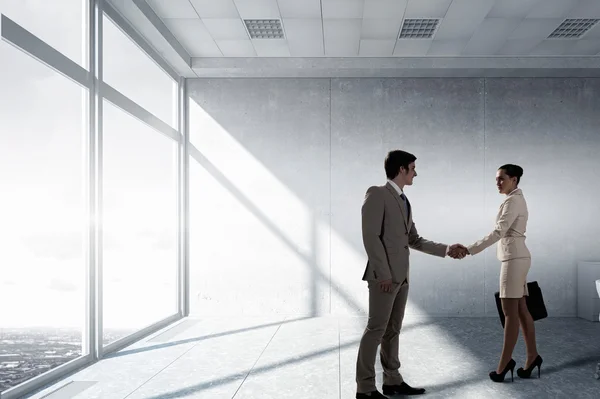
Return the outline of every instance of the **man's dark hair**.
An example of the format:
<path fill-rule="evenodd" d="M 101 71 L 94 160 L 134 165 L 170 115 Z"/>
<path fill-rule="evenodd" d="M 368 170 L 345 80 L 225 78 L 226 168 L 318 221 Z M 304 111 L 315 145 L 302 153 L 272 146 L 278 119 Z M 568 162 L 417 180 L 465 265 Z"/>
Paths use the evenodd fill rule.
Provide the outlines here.
<path fill-rule="evenodd" d="M 388 153 L 385 159 L 384 166 L 386 173 L 387 178 L 391 180 L 395 178 L 399 173 L 400 167 L 404 167 L 407 171 L 409 168 L 409 164 L 413 162 L 417 159 L 413 154 L 400 150 L 393 150 Z"/>
<path fill-rule="evenodd" d="M 523 168 L 517 165 L 511 164 L 505 164 L 498 169 L 500 170 L 504 170 L 505 173 L 510 177 L 517 177 L 517 185 L 519 184 L 520 180 L 520 179 L 523 175 Z"/>

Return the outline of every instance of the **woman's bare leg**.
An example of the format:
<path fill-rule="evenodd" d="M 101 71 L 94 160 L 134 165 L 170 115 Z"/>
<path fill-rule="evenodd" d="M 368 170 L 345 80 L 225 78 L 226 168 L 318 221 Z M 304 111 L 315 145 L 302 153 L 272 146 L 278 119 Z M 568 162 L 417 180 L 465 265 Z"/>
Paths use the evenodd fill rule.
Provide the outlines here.
<path fill-rule="evenodd" d="M 512 354 L 518 338 L 519 332 L 519 313 L 518 308 L 519 302 L 519 298 L 501 298 L 502 307 L 505 318 L 504 339 L 502 352 L 496 373 L 501 373 L 504 369 L 512 357 Z"/>
<path fill-rule="evenodd" d="M 526 297 L 522 297 L 519 301 L 518 308 L 518 315 L 520 324 L 524 338 L 526 347 L 526 362 L 524 368 L 527 369 L 531 365 L 538 355 L 536 340 L 534 321 L 526 305 Z"/>

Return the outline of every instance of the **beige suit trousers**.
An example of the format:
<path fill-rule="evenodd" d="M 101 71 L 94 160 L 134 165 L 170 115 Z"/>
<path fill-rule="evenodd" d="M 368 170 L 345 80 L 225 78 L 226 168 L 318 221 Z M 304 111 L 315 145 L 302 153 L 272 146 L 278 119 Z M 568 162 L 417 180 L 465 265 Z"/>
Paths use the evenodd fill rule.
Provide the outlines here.
<path fill-rule="evenodd" d="M 387 385 L 399 385 L 404 381 L 399 371 L 400 366 L 399 353 L 399 334 L 401 329 L 408 297 L 409 284 L 405 280 L 404 284 L 394 283 L 390 292 L 383 292 L 376 281 L 368 281 L 369 297 L 369 313 L 367 326 L 361 339 L 357 361 L 356 370 L 357 393 L 366 393 L 376 390 L 375 375 L 375 364 L 377 349 L 381 343 L 380 358 L 383 370 L 383 383 Z"/>

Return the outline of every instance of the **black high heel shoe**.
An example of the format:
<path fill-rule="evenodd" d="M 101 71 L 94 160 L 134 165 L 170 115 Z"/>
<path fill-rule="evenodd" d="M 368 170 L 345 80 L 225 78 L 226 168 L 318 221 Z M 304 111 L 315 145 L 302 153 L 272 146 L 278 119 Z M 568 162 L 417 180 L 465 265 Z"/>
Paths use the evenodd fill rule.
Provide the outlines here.
<path fill-rule="evenodd" d="M 541 367 L 543 360 L 539 354 L 534 361 L 532 363 L 527 369 L 519 368 L 517 371 L 518 376 L 521 378 L 530 378 L 531 374 L 535 367 L 538 367 L 538 378 L 542 377 L 541 376 Z"/>
<path fill-rule="evenodd" d="M 516 367 L 516 362 L 512 359 L 511 359 L 506 366 L 503 371 L 499 374 L 495 371 L 490 372 L 489 375 L 490 379 L 495 382 L 503 382 L 506 374 L 510 369 L 511 375 L 511 380 L 514 381 L 514 377 L 513 372 L 515 365 Z"/>

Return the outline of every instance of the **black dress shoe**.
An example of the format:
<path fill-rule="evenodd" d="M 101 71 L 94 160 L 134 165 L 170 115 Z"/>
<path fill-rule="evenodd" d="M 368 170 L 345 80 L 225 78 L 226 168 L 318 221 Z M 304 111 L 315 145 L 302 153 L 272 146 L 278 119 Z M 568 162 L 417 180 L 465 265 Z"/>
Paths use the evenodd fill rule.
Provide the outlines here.
<path fill-rule="evenodd" d="M 388 398 L 380 393 L 380 392 L 376 390 L 369 393 L 357 393 L 356 395 L 356 399 L 388 399 Z"/>
<path fill-rule="evenodd" d="M 386 395 L 392 395 L 396 394 L 401 395 L 420 395 L 425 393 L 425 388 L 414 388 L 410 386 L 404 382 L 399 385 L 383 385 L 383 393 Z"/>

